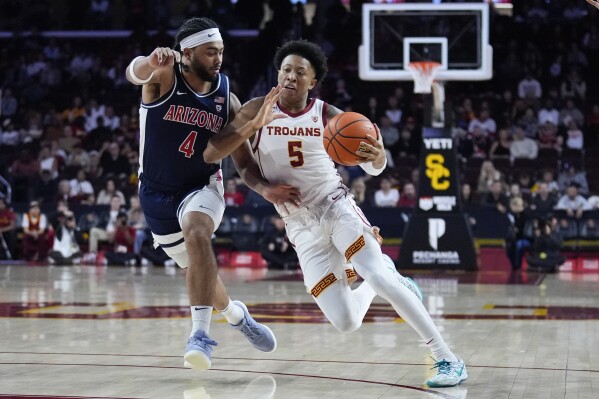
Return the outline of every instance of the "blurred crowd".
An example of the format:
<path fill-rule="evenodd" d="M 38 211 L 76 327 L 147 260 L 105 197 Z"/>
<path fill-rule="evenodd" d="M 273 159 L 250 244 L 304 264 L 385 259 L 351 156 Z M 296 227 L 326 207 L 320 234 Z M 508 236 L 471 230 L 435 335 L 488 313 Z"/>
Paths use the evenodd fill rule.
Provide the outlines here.
<path fill-rule="evenodd" d="M 361 206 L 413 208 L 418 190 L 418 169 L 424 97 L 412 93 L 412 83 L 365 82 L 358 79 L 357 52 L 361 37 L 360 1 L 310 1 L 305 5 L 280 0 L 190 1 L 185 2 L 121 0 L 67 1 L 63 7 L 50 7 L 50 1 L 12 1 L 0 3 L 0 30 L 13 32 L 11 36 L 0 40 L 0 173 L 3 198 L 0 202 L 0 229 L 6 258 L 97 261 L 99 252 L 120 263 L 165 262 L 163 254 L 153 249 L 136 194 L 139 147 L 139 89 L 125 81 L 124 68 L 135 55 L 147 55 L 157 46 L 172 46 L 174 29 L 189 16 L 208 16 L 223 26 L 226 47 L 223 71 L 231 77 L 233 91 L 243 100 L 263 94 L 276 82 L 271 60 L 277 46 L 291 38 L 304 37 L 319 43 L 329 57 L 329 77 L 312 93 L 342 109 L 361 112 L 379 125 L 387 151 L 388 167 L 382 177 L 370 178 L 358 167 L 339 167 L 339 172 Z M 585 215 L 599 206 L 599 94 L 591 89 L 599 86 L 599 13 L 580 0 L 549 4 L 540 0 L 516 1 L 513 17 L 492 14 L 491 43 L 494 49 L 494 78 L 486 82 L 450 82 L 446 87 L 452 130 L 459 154 L 463 202 L 467 208 L 487 206 L 512 219 L 514 247 L 539 225 L 527 223 L 533 213 L 548 218 L 560 209 L 576 225 L 577 233 L 598 223 Z M 234 207 L 260 207 L 269 204 L 241 184 L 230 161 L 223 162 L 227 205 Z M 128 29 L 132 32 L 114 37 L 47 37 L 39 32 L 58 29 Z M 220 230 L 226 234 L 244 231 L 244 224 L 262 235 L 267 231 L 276 237 L 277 220 L 252 220 L 251 212 Z M 249 242 L 251 248 L 273 248 L 272 242 Z"/>

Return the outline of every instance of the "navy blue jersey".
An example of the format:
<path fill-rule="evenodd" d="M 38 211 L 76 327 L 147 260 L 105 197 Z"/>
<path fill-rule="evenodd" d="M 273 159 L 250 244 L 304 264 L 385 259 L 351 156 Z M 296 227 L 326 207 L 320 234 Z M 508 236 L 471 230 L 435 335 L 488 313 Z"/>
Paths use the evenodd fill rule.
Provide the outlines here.
<path fill-rule="evenodd" d="M 204 187 L 208 182 L 210 177 L 221 167 L 217 164 L 206 164 L 202 158 L 209 139 L 227 124 L 229 115 L 229 81 L 226 75 L 220 74 L 207 94 L 197 94 L 187 83 L 181 74 L 179 65 L 175 65 L 174 86 L 170 92 L 154 102 L 149 104 L 142 103 L 140 107 L 140 179 L 142 183 L 164 192 L 179 192 Z"/>

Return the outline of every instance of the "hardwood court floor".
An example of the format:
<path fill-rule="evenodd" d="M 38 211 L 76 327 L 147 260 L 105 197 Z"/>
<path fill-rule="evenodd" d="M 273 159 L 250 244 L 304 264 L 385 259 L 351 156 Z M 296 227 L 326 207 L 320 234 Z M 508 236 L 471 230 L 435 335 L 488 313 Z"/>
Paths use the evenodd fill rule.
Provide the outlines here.
<path fill-rule="evenodd" d="M 599 398 L 599 275 L 529 275 L 505 276 L 500 272 L 486 276 L 470 273 L 428 273 L 415 275 L 425 294 L 425 303 L 448 342 L 468 365 L 469 379 L 457 388 L 429 389 L 422 384 L 433 372 L 429 352 L 408 325 L 397 318 L 390 306 L 377 298 L 361 329 L 352 334 L 341 334 L 325 321 L 295 273 L 243 269 L 219 271 L 233 298 L 243 299 L 258 320 L 268 323 L 278 337 L 278 349 L 269 355 L 252 349 L 242 336 L 215 314 L 210 334 L 218 341 L 211 370 L 201 373 L 183 368 L 183 353 L 190 326 L 183 274 L 176 268 L 54 267 L 0 266 L 0 398 L 177 398 L 182 399 L 253 398 L 563 398 Z"/>

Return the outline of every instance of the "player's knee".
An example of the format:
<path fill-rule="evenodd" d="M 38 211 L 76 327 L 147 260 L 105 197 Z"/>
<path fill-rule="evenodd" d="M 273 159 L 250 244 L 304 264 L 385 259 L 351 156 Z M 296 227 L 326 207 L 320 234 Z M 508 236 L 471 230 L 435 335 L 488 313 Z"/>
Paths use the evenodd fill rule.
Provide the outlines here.
<path fill-rule="evenodd" d="M 353 312 L 349 310 L 345 312 L 340 312 L 334 320 L 330 320 L 334 327 L 339 331 L 343 333 L 351 333 L 357 330 L 361 326 L 362 322 L 358 317 L 357 312 Z"/>
<path fill-rule="evenodd" d="M 204 226 L 198 225 L 196 226 L 189 227 L 184 230 L 184 236 L 186 243 L 196 246 L 203 247 L 211 246 L 211 242 L 212 232 Z"/>

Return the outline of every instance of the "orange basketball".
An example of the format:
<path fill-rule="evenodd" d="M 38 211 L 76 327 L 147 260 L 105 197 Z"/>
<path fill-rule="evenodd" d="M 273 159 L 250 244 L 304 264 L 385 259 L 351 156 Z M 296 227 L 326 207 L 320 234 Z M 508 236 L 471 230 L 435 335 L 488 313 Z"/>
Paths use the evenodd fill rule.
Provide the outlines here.
<path fill-rule="evenodd" d="M 324 132 L 324 145 L 327 152 L 334 162 L 347 166 L 353 166 L 359 164 L 363 159 L 356 154 L 360 146 L 360 142 L 370 143 L 366 135 L 370 135 L 378 139 L 377 133 L 371 121 L 363 115 L 355 112 L 344 112 L 334 116 L 328 123 Z"/>

